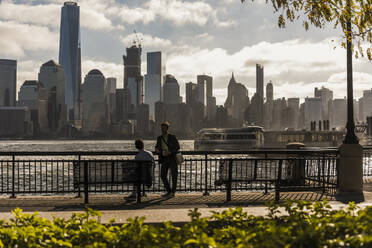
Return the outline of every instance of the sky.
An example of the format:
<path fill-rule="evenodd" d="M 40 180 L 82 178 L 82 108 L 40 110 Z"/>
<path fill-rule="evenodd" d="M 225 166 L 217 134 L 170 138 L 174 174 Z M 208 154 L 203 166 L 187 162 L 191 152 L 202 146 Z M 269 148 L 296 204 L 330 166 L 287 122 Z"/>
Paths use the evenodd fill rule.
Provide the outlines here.
<path fill-rule="evenodd" d="M 175 76 L 181 87 L 181 95 L 185 95 L 185 82 L 196 82 L 197 74 L 207 74 L 213 77 L 214 94 L 217 99 L 217 104 L 223 104 L 226 98 L 228 82 L 233 71 L 236 81 L 246 85 L 251 97 L 255 92 L 256 78 L 255 63 L 264 65 L 264 84 L 272 81 L 274 88 L 274 98 L 285 97 L 313 97 L 314 87 L 327 87 L 334 91 L 334 98 L 342 98 L 346 96 L 346 51 L 340 45 L 343 38 L 341 30 L 334 29 L 331 24 L 322 29 L 310 27 L 306 32 L 301 22 L 287 23 L 286 29 L 278 29 L 277 16 L 272 7 L 261 0 L 243 3 L 237 0 L 79 0 L 81 29 L 82 67 L 82 80 L 91 69 L 100 69 L 105 77 L 117 77 L 119 87 L 123 86 L 123 64 L 122 57 L 125 53 L 125 48 L 131 46 L 136 37 L 133 30 L 136 30 L 138 38 L 142 40 L 142 73 L 146 75 L 146 52 L 161 51 L 166 54 L 166 72 Z M 60 15 L 64 0 L 0 0 L 0 58 L 18 60 L 18 89 L 25 80 L 36 80 L 41 64 L 51 59 L 58 61 Z M 359 98 L 364 90 L 372 89 L 372 63 L 365 58 L 360 58 L 353 63 L 354 79 L 354 97 Z"/>

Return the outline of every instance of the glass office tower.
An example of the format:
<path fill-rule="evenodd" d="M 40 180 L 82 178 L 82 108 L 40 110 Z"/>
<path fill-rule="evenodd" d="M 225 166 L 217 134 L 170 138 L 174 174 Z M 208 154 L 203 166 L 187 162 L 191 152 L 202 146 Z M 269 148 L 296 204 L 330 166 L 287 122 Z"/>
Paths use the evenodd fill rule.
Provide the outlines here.
<path fill-rule="evenodd" d="M 63 69 L 64 69 L 66 82 L 65 99 L 68 110 L 68 116 L 69 120 L 81 120 L 82 115 L 81 110 L 81 97 L 80 93 L 81 85 L 81 59 L 80 36 L 80 30 L 79 17 L 80 9 L 76 2 L 65 2 L 61 14 L 60 37 L 59 62 Z"/>

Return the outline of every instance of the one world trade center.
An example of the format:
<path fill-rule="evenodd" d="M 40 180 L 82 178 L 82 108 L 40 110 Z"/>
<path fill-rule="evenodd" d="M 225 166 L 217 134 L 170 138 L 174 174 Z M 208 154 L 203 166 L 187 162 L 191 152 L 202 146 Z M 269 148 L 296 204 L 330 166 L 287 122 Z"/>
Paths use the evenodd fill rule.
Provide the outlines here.
<path fill-rule="evenodd" d="M 81 59 L 80 36 L 80 26 L 79 17 L 80 9 L 76 2 L 65 2 L 61 12 L 60 40 L 59 55 L 59 62 L 64 70 L 66 83 L 65 86 L 65 100 L 68 110 L 68 118 L 70 121 L 75 120 L 81 120 L 81 96 L 80 92 L 81 86 Z"/>

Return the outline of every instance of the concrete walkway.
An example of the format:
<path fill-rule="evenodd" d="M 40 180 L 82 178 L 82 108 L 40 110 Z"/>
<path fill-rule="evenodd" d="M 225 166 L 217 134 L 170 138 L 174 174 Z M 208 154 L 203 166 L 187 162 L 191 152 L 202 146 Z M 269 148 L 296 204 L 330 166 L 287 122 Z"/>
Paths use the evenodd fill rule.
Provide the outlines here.
<path fill-rule="evenodd" d="M 267 215 L 267 209 L 264 204 L 267 202 L 274 200 L 274 192 L 266 195 L 261 193 L 249 192 L 233 192 L 231 202 L 225 203 L 225 194 L 221 193 L 215 193 L 208 196 L 203 196 L 200 194 L 177 194 L 175 198 L 165 199 L 157 194 L 150 194 L 142 199 L 142 204 L 138 205 L 133 202 L 128 202 L 124 200 L 124 195 L 90 195 L 90 204 L 84 205 L 84 199 L 73 196 L 19 196 L 13 199 L 6 196 L 0 198 L 0 219 L 8 220 L 14 216 L 9 212 L 18 207 L 22 209 L 27 213 L 31 213 L 38 211 L 40 216 L 50 219 L 54 217 L 69 218 L 73 212 L 83 212 L 86 207 L 98 210 L 102 213 L 101 222 L 106 223 L 111 219 L 114 218 L 118 224 L 125 223 L 128 218 L 132 218 L 136 216 L 142 216 L 146 218 L 145 222 L 150 223 L 157 223 L 168 221 L 182 223 L 191 220 L 188 215 L 189 211 L 195 208 L 199 209 L 203 216 L 210 216 L 212 211 L 216 211 L 220 212 L 226 210 L 230 207 L 242 206 L 244 210 L 250 214 L 257 215 Z M 281 201 L 290 200 L 304 200 L 313 201 L 327 199 L 331 204 L 333 208 L 338 208 L 348 206 L 340 202 L 335 201 L 334 197 L 312 192 L 292 192 L 290 193 L 281 193 Z M 365 201 L 358 204 L 361 207 L 372 205 L 372 192 L 364 191 Z"/>

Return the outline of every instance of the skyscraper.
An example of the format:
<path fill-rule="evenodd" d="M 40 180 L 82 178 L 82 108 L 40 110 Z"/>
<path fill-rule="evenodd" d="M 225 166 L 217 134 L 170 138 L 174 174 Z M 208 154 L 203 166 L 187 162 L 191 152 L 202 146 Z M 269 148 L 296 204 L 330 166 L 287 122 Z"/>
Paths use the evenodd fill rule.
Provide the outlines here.
<path fill-rule="evenodd" d="M 197 98 L 200 103 L 202 103 L 203 107 L 204 118 L 206 116 L 207 98 L 207 81 L 204 79 L 200 79 L 199 76 L 197 82 L 198 94 L 198 98 Z"/>
<path fill-rule="evenodd" d="M 264 67 L 262 65 L 258 64 L 256 64 L 256 92 L 263 100 L 264 96 L 263 84 L 264 78 Z"/>
<path fill-rule="evenodd" d="M 231 118 L 231 124 L 232 122 L 234 127 L 241 127 L 244 121 L 244 113 L 249 103 L 248 91 L 244 85 L 235 81 L 234 75 L 232 72 L 232 76 L 229 82 L 228 87 L 228 95 L 224 105 L 227 111 L 227 115 L 234 119 L 233 121 Z"/>
<path fill-rule="evenodd" d="M 321 90 L 316 87 L 314 90 L 314 97 L 318 97 L 321 98 L 322 106 L 322 118 L 325 120 L 329 120 L 328 107 L 328 102 L 331 100 L 333 100 L 333 91 L 332 91 L 329 89 L 322 86 Z"/>
<path fill-rule="evenodd" d="M 198 91 L 197 84 L 195 84 L 191 82 L 187 83 L 186 84 L 186 104 L 189 104 L 187 105 L 192 106 L 198 99 Z"/>
<path fill-rule="evenodd" d="M 289 110 L 291 113 L 291 117 L 289 121 L 289 128 L 297 129 L 298 127 L 299 114 L 300 104 L 300 98 L 288 98 L 288 102 L 287 100 Z"/>
<path fill-rule="evenodd" d="M 263 125 L 263 117 L 264 107 L 263 109 L 264 101 L 264 92 L 263 88 L 264 74 L 264 68 L 262 65 L 258 64 L 256 64 L 256 91 L 258 99 L 257 100 L 257 114 L 258 112 L 257 121 L 257 125 Z"/>
<path fill-rule="evenodd" d="M 271 130 L 273 125 L 273 100 L 274 102 L 273 93 L 273 85 L 271 81 L 266 85 L 266 101 L 264 105 L 264 126 L 265 130 Z"/>
<path fill-rule="evenodd" d="M 15 106 L 16 102 L 16 81 L 17 65 L 17 61 L 15 60 L 0 59 L 0 106 Z"/>
<path fill-rule="evenodd" d="M 204 81 L 206 84 L 206 98 L 213 97 L 213 78 L 210 76 L 204 74 L 202 75 L 197 75 L 197 83 L 202 82 Z"/>
<path fill-rule="evenodd" d="M 144 92 L 145 98 L 145 103 L 149 105 L 151 119 L 155 119 L 155 102 L 162 101 L 162 95 L 165 73 L 166 68 L 165 65 L 165 56 L 159 51 L 157 52 L 153 52 L 147 53 L 147 73 L 145 76 L 145 88 Z"/>
<path fill-rule="evenodd" d="M 50 60 L 42 65 L 40 69 L 38 76 L 39 81 L 45 86 L 48 102 L 48 114 L 47 112 L 48 119 L 48 123 L 50 131 L 55 131 L 66 124 L 67 116 L 67 110 L 65 102 L 65 77 L 64 72 L 62 67 L 54 61 Z"/>
<path fill-rule="evenodd" d="M 106 79 L 106 92 L 107 112 L 108 116 L 111 121 L 112 122 L 116 122 L 116 86 L 117 82 L 116 78 L 111 77 Z"/>
<path fill-rule="evenodd" d="M 139 105 L 143 103 L 143 78 L 141 75 L 141 55 L 142 49 L 140 45 L 138 46 L 135 44 L 125 50 L 127 54 L 123 56 L 124 64 L 124 89 L 128 89 L 130 93 L 131 105 L 131 109 L 124 111 L 134 113 Z"/>
<path fill-rule="evenodd" d="M 46 90 L 44 86 L 40 81 L 36 80 L 26 80 L 19 90 L 18 95 L 18 100 L 17 105 L 23 107 L 28 107 L 31 112 L 31 120 L 33 123 L 33 134 L 38 135 L 41 133 L 48 133 L 48 123 L 47 112 L 48 106 L 47 102 L 48 102 Z"/>
<path fill-rule="evenodd" d="M 164 86 L 164 103 L 167 104 L 179 104 L 180 102 L 180 88 L 178 83 L 176 79 L 173 75 L 167 74 Z"/>
<path fill-rule="evenodd" d="M 266 101 L 268 102 L 272 102 L 274 98 L 273 97 L 273 85 L 271 81 L 268 84 L 267 82 L 266 89 Z"/>
<path fill-rule="evenodd" d="M 64 69 L 66 82 L 65 99 L 69 114 L 69 120 L 81 120 L 82 115 L 81 108 L 81 95 L 80 91 L 81 87 L 81 59 L 80 36 L 80 28 L 79 17 L 80 9 L 76 2 L 65 2 L 61 14 L 60 37 L 59 58 L 59 62 L 63 69 Z"/>
<path fill-rule="evenodd" d="M 83 110 L 83 126 L 85 131 L 92 132 L 104 132 L 108 119 L 104 117 L 106 117 L 106 98 L 105 100 L 106 92 L 106 80 L 103 73 L 96 69 L 92 69 L 85 77 L 83 87 L 83 92 L 82 96 L 84 109 Z"/>
<path fill-rule="evenodd" d="M 317 123 L 323 120 L 322 117 L 322 99 L 318 97 L 312 98 L 305 97 L 304 109 L 305 117 L 305 122 L 304 124 L 306 129 L 309 130 L 310 130 L 310 123 L 314 121 Z"/>

